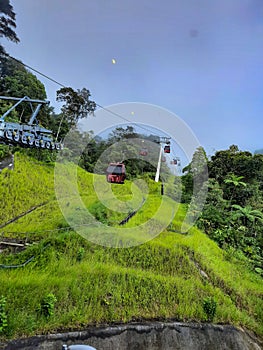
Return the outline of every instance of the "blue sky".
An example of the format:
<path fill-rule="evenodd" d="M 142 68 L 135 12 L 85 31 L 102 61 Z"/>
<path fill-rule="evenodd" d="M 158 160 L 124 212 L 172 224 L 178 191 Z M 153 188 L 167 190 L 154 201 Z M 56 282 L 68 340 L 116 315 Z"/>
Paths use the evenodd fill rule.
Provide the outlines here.
<path fill-rule="evenodd" d="M 101 105 L 105 106 L 126 102 L 140 102 L 154 104 L 173 112 L 186 122 L 209 154 L 221 149 L 226 149 L 232 144 L 237 144 L 240 149 L 252 151 L 263 147 L 262 131 L 263 126 L 263 0 L 165 0 L 161 1 L 149 0 L 39 0 L 10 0 L 17 15 L 17 33 L 21 41 L 18 45 L 6 41 L 2 43 L 10 54 L 65 85 L 76 89 L 86 87 L 91 91 L 93 99 Z M 55 101 L 56 91 L 60 87 L 38 75 L 46 87 L 48 98 L 53 106 L 58 107 Z M 112 64 L 112 58 L 116 59 L 116 64 Z"/>

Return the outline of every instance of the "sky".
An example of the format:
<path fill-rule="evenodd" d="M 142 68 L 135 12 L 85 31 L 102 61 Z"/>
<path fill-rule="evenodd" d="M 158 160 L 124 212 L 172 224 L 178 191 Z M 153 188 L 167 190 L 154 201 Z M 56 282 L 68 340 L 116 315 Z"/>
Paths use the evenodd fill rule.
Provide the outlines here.
<path fill-rule="evenodd" d="M 17 32 L 21 43 L 15 44 L 4 40 L 3 45 L 10 54 L 61 83 L 76 89 L 86 88 L 90 90 L 93 100 L 104 107 L 127 102 L 136 102 L 156 105 L 175 114 L 187 124 L 210 156 L 217 150 L 228 149 L 230 145 L 235 144 L 242 150 L 254 151 L 263 147 L 262 131 L 263 127 L 263 0 L 124 0 L 10 0 L 16 14 Z M 57 111 L 60 107 L 56 101 L 56 91 L 61 87 L 36 74 L 46 87 L 47 96 Z M 167 129 L 174 120 L 160 116 Z M 90 118 L 90 124 L 99 122 L 99 114 L 96 120 Z M 127 117 L 132 120 L 132 114 Z"/>

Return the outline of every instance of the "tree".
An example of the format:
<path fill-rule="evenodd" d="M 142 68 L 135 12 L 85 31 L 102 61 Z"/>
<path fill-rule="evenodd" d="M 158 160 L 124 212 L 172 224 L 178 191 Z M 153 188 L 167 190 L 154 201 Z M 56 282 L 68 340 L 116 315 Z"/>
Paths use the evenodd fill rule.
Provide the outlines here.
<path fill-rule="evenodd" d="M 197 224 L 214 240 L 218 243 L 220 247 L 227 248 L 231 247 L 248 257 L 247 263 L 256 268 L 262 266 L 263 230 L 263 155 L 257 154 L 253 156 L 250 152 L 244 151 L 240 151 L 237 146 L 233 145 L 227 150 L 219 151 L 213 156 L 209 162 L 209 178 L 208 193 L 202 215 Z"/>
<path fill-rule="evenodd" d="M 196 192 L 203 189 L 202 187 L 206 182 L 208 178 L 207 166 L 208 160 L 206 153 L 203 147 L 199 146 L 194 153 L 191 162 L 183 170 L 184 173 L 186 173 L 182 178 L 183 187 L 182 202 L 189 202 L 193 195 L 193 188 Z"/>
<path fill-rule="evenodd" d="M 115 128 L 110 134 L 109 137 L 109 142 L 112 143 L 117 142 L 123 139 L 136 138 L 137 138 L 141 135 L 138 135 L 135 131 L 133 126 L 128 125 L 126 128 L 120 127 Z"/>
<path fill-rule="evenodd" d="M 61 126 L 65 119 L 70 126 L 75 126 L 80 118 L 84 118 L 91 114 L 94 114 L 96 107 L 96 103 L 89 99 L 91 95 L 89 90 L 85 88 L 76 91 L 70 87 L 64 87 L 57 91 L 57 101 L 64 102 L 64 104 L 61 109 L 62 115 L 60 123 L 58 129 L 57 134 L 57 138 L 60 132 Z"/>
<path fill-rule="evenodd" d="M 230 174 L 234 173 L 238 176 L 243 176 L 245 182 L 251 181 L 254 177 L 253 168 L 253 157 L 251 153 L 246 151 L 240 151 L 236 145 L 231 145 L 228 150 L 219 151 L 215 153 L 215 155 L 211 157 L 211 161 L 208 164 L 209 172 L 209 176 L 216 179 L 220 184 L 224 183 L 225 178 Z"/>
<path fill-rule="evenodd" d="M 226 183 L 233 184 L 235 187 L 242 186 L 246 187 L 246 183 L 241 181 L 244 177 L 242 176 L 236 176 L 235 174 L 231 174 L 223 181 Z"/>
<path fill-rule="evenodd" d="M 15 27 L 16 29 L 16 24 L 15 20 L 16 18 L 16 14 L 14 13 L 12 5 L 10 5 L 10 1 L 8 0 L 1 0 L 0 3 L 0 15 L 1 13 L 0 20 L 0 37 L 4 37 L 9 40 L 18 44 L 19 40 L 14 30 Z M 5 51 L 2 45 L 0 45 L 0 52 L 1 54 L 5 53 Z"/>
<path fill-rule="evenodd" d="M 234 204 L 232 207 L 237 210 L 236 211 L 234 215 L 233 213 L 233 218 L 236 219 L 241 219 L 244 226 L 248 226 L 250 224 L 247 222 L 251 222 L 252 223 L 252 227 L 254 226 L 254 222 L 257 221 L 263 223 L 263 214 L 261 211 L 254 209 L 250 206 L 249 205 L 244 207 L 239 206 Z"/>
<path fill-rule="evenodd" d="M 241 181 L 244 177 L 242 176 L 238 176 L 234 174 L 229 174 L 227 178 L 224 181 L 225 184 L 229 184 L 230 186 L 230 190 L 231 194 L 229 199 L 230 203 L 230 205 L 232 204 L 232 200 L 236 193 L 238 187 L 246 187 L 247 185 L 245 182 Z"/>
<path fill-rule="evenodd" d="M 1 66 L 2 70 L 0 82 L 0 95 L 12 97 L 21 97 L 27 96 L 30 98 L 35 99 L 46 100 L 46 93 L 44 85 L 38 80 L 36 76 L 31 73 L 26 69 L 22 63 L 7 56 L 3 61 Z M 17 116 L 17 121 L 26 122 L 32 113 L 29 103 L 22 103 L 16 107 Z M 50 108 L 44 105 L 40 110 L 40 111 L 37 117 L 40 123 L 44 123 L 45 127 L 48 127 L 49 122 Z M 2 100 L 0 102 L 0 112 L 4 113 L 3 112 L 10 108 L 10 101 Z M 15 115 L 12 113 L 12 117 Z"/>
<path fill-rule="evenodd" d="M 227 201 L 223 197 L 223 191 L 215 179 L 209 179 L 208 184 L 208 191 L 206 201 L 201 215 L 197 223 L 200 228 L 204 229 L 207 233 L 211 235 L 214 230 L 223 228 L 226 224 L 228 220 L 227 214 L 225 210 L 227 206 Z"/>

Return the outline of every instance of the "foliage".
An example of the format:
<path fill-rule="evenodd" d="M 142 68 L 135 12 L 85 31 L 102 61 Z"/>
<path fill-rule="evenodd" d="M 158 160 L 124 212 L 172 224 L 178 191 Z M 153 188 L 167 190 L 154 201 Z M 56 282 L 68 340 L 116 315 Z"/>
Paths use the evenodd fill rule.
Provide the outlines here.
<path fill-rule="evenodd" d="M 229 183 L 234 185 L 235 187 L 239 186 L 243 185 L 242 186 L 246 187 L 246 183 L 241 181 L 239 181 L 245 177 L 241 176 L 237 176 L 234 174 L 230 174 L 224 181 L 225 183 Z"/>
<path fill-rule="evenodd" d="M 233 208 L 237 210 L 235 214 L 233 215 L 233 219 L 237 220 L 237 219 L 241 218 L 242 220 L 243 225 L 248 226 L 250 221 L 253 225 L 256 220 L 257 220 L 263 223 L 263 214 L 261 211 L 253 209 L 250 205 L 248 205 L 245 207 L 244 208 L 239 205 L 232 205 L 232 209 Z"/>
<path fill-rule="evenodd" d="M 13 42 L 18 43 L 19 39 L 17 35 L 14 30 L 15 27 L 16 29 L 16 24 L 15 19 L 16 21 L 16 15 L 11 4 L 9 0 L 1 0 L 0 5 L 0 12 L 1 16 L 0 17 L 0 37 L 4 37 L 9 40 Z M 2 45 L 0 45 L 0 54 L 5 53 L 4 49 Z"/>
<path fill-rule="evenodd" d="M 159 145 L 152 142 L 152 136 L 140 135 L 136 133 L 133 127 L 129 125 L 125 127 L 118 127 L 113 130 L 112 131 L 107 139 L 103 139 L 99 137 L 94 138 L 92 132 L 89 132 L 87 138 L 83 132 L 78 138 L 78 142 L 82 145 L 82 141 L 86 141 L 80 160 L 79 165 L 88 171 L 100 174 L 104 174 L 107 167 L 110 162 L 124 162 L 126 169 L 127 179 L 131 179 L 140 176 L 154 178 L 156 172 L 156 168 L 155 164 L 157 164 L 159 151 Z M 145 158 L 139 155 L 140 150 L 142 146 L 142 141 L 151 141 L 149 144 L 149 157 Z M 161 170 L 162 180 L 166 180 L 171 173 L 166 165 L 162 165 Z M 74 153 L 76 138 L 72 136 L 72 146 L 70 146 Z"/>
<path fill-rule="evenodd" d="M 12 103 L 10 103 L 4 100 L 0 100 L 0 113 L 1 117 L 5 113 L 12 107 Z M 18 121 L 18 112 L 16 110 L 12 110 L 14 111 L 9 112 L 5 119 L 7 121 L 13 122 Z"/>
<path fill-rule="evenodd" d="M 1 197 L 4 201 L 1 212 L 5 214 L 4 222 L 11 218 L 40 203 L 44 204 L 1 229 L 5 238 L 27 239 L 31 244 L 28 248 L 16 255 L 7 250 L 0 255 L 0 265 L 19 265 L 33 257 L 32 261 L 22 269 L 0 269 L 0 294 L 5 295 L 8 302 L 8 324 L 2 338 L 12 338 L 56 331 L 58 329 L 81 329 L 93 323 L 128 322 L 133 320 L 175 318 L 182 321 L 203 321 L 204 311 L 201 301 L 205 298 L 216 300 L 217 304 L 214 321 L 220 323 L 229 323 L 253 330 L 258 334 L 263 334 L 262 321 L 263 313 L 262 296 L 263 290 L 260 278 L 256 273 L 249 271 L 246 258 L 242 252 L 237 255 L 236 250 L 224 251 L 214 242 L 196 228 L 192 228 L 187 235 L 166 231 L 162 232 L 158 237 L 142 245 L 124 249 L 109 248 L 93 244 L 72 231 L 63 217 L 54 195 L 53 167 L 26 157 L 25 155 L 16 155 L 14 171 L 1 173 L 2 191 Z M 148 179 L 149 193 L 146 201 L 137 214 L 127 223 L 127 227 L 138 226 L 153 216 L 162 201 L 157 183 Z M 104 210 L 99 204 L 93 188 L 93 175 L 78 168 L 78 186 L 83 203 L 90 209 Z M 113 194 L 128 206 L 131 199 L 136 200 L 136 205 L 141 202 L 141 190 L 131 191 L 131 184 L 128 180 L 123 186 L 112 185 Z M 173 230 L 180 228 L 187 209 L 187 205 L 180 205 L 168 197 L 167 203 L 175 207 L 175 216 L 171 224 Z M 212 181 L 210 193 L 212 201 L 218 208 L 225 207 L 226 200 L 221 198 L 222 191 L 216 181 Z M 107 224 L 116 225 L 126 214 L 108 210 L 103 218 Z M 43 318 L 36 311 L 41 303 L 43 310 Z M 70 164 L 65 164 L 65 172 L 69 175 L 71 171 Z M 211 316 L 213 311 L 211 302 L 207 316 Z M 66 203 L 72 203 L 75 198 L 65 198 Z M 104 176 L 94 175 L 99 179 L 105 182 Z M 11 194 L 8 198 L 8 180 L 10 185 Z M 51 317 L 55 307 L 57 317 Z M 205 272 L 208 278 L 204 278 L 200 271 Z"/>
<path fill-rule="evenodd" d="M 8 325 L 7 321 L 6 306 L 6 298 L 3 296 L 1 296 L 0 301 L 0 335 L 3 332 Z"/>
<path fill-rule="evenodd" d="M 259 273 L 263 262 L 262 250 L 263 244 L 262 238 L 263 230 L 263 207 L 262 184 L 263 156 L 259 154 L 253 156 L 251 153 L 240 151 L 237 146 L 231 145 L 229 150 L 216 152 L 215 156 L 212 156 L 209 165 L 209 190 L 203 212 L 197 224 L 201 228 L 222 247 L 226 249 L 232 247 L 241 252 L 247 257 L 247 265 Z"/>
<path fill-rule="evenodd" d="M 186 174 L 182 176 L 183 191 L 182 198 L 182 203 L 190 203 L 191 199 L 193 195 L 193 187 L 198 192 L 206 182 L 208 177 L 208 170 L 207 166 L 208 160 L 206 153 L 203 147 L 198 147 L 194 153 L 191 162 L 182 170 Z"/>
<path fill-rule="evenodd" d="M 12 154 L 11 151 L 11 147 L 7 145 L 0 145 L 0 160 L 4 159 L 6 157 L 10 156 Z"/>
<path fill-rule="evenodd" d="M 57 101 L 64 102 L 64 104 L 61 109 L 61 118 L 57 133 L 57 138 L 60 133 L 60 130 L 63 122 L 65 119 L 69 126 L 75 126 L 80 118 L 84 118 L 91 114 L 94 114 L 96 107 L 96 103 L 90 100 L 90 95 L 91 97 L 90 91 L 85 88 L 76 91 L 70 87 L 64 87 L 57 91 Z"/>
<path fill-rule="evenodd" d="M 57 300 L 56 296 L 52 293 L 50 293 L 46 295 L 41 301 L 40 309 L 40 313 L 44 315 L 47 319 L 48 318 L 52 316 L 53 316 L 54 312 L 55 305 L 57 301 Z"/>
<path fill-rule="evenodd" d="M 80 247 L 77 254 L 77 261 L 82 261 L 84 257 L 85 253 L 85 249 L 82 247 Z"/>
<path fill-rule="evenodd" d="M 126 128 L 121 127 L 117 127 L 110 133 L 109 138 L 109 143 L 112 144 L 116 142 L 120 141 L 123 139 L 127 139 L 138 138 L 140 135 L 137 133 L 135 131 L 133 126 L 128 125 Z"/>
<path fill-rule="evenodd" d="M 214 178 L 218 181 L 221 186 L 225 179 L 229 177 L 230 174 L 234 174 L 239 177 L 242 176 L 242 180 L 246 183 L 253 179 L 255 175 L 253 170 L 256 170 L 256 165 L 255 160 L 251 153 L 246 151 L 240 151 L 236 145 L 231 145 L 228 150 L 218 151 L 211 157 L 211 161 L 208 162 L 209 173 L 209 177 Z"/>
<path fill-rule="evenodd" d="M 208 322 L 212 322 L 215 316 L 216 312 L 217 303 L 212 297 L 208 297 L 203 299 L 203 309 L 206 315 L 206 319 Z"/>
<path fill-rule="evenodd" d="M 6 57 L 3 61 L 2 74 L 0 81 L 0 91 L 3 96 L 16 97 L 23 97 L 27 96 L 32 99 L 46 100 L 46 93 L 44 85 L 38 80 L 36 76 L 29 72 L 20 61 L 10 58 Z M 32 111 L 29 104 L 25 102 L 23 102 L 17 106 L 15 112 L 11 112 L 11 116 L 22 122 L 28 122 L 30 115 L 31 117 Z M 42 106 L 37 117 L 40 123 L 45 123 L 45 126 L 48 127 L 50 122 L 50 115 L 51 109 L 46 106 Z M 2 113 L 10 107 L 10 102 L 3 100 L 0 105 L 0 109 Z"/>

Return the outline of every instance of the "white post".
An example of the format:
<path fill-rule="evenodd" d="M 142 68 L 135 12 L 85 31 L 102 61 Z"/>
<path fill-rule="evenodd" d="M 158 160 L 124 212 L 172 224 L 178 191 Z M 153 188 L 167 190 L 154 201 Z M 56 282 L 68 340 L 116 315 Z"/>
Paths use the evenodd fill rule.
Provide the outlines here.
<path fill-rule="evenodd" d="M 156 173 L 155 180 L 155 182 L 158 182 L 159 181 L 160 171 L 161 162 L 162 150 L 162 144 L 160 144 L 160 148 L 159 157 Z"/>

